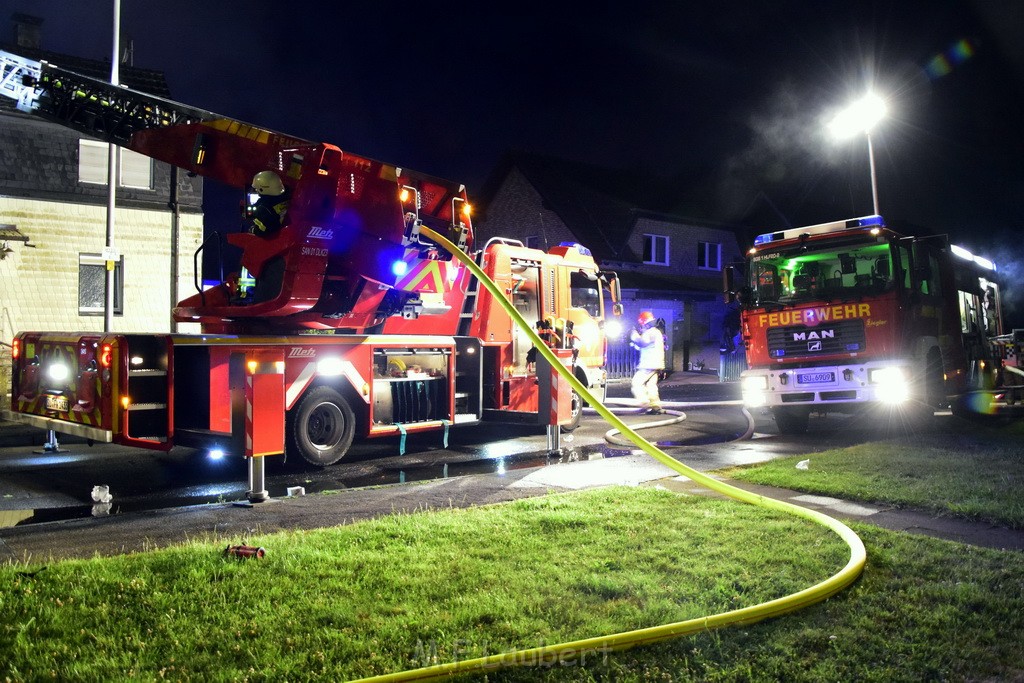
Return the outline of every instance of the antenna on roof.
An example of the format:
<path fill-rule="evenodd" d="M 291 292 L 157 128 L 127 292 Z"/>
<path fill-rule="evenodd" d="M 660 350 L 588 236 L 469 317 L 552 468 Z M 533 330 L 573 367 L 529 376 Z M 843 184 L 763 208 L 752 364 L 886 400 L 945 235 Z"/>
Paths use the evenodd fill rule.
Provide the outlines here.
<path fill-rule="evenodd" d="M 134 40 L 129 38 L 126 42 L 127 46 L 123 51 L 120 62 L 123 65 L 134 67 Z"/>

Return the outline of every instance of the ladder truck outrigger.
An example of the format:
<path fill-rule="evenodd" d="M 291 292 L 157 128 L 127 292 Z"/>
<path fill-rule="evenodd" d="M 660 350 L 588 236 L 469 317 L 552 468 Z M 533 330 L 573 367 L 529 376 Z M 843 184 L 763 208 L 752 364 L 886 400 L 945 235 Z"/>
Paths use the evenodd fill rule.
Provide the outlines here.
<path fill-rule="evenodd" d="M 463 186 L 344 151 L 334 145 L 303 140 L 16 56 L 7 56 L 1 93 L 17 98 L 21 109 L 244 191 L 257 172 L 273 171 L 292 195 L 283 227 L 269 238 L 242 232 L 209 235 L 196 254 L 196 292 L 172 310 L 175 321 L 199 323 L 202 334 L 156 333 L 147 334 L 20 332 L 13 341 L 12 419 L 58 432 L 159 451 L 181 446 L 203 449 L 221 448 L 254 457 L 290 452 L 319 467 L 341 460 L 355 439 L 386 436 L 404 435 L 490 420 L 575 428 L 582 414 L 579 396 L 561 381 L 553 399 L 537 389 L 545 378 L 527 358 L 532 344 L 498 300 L 430 234 L 442 237 L 473 258 L 527 321 L 544 321 L 561 330 L 562 347 L 555 351 L 585 387 L 604 388 L 604 316 L 620 312 L 618 280 L 613 272 L 601 271 L 587 248 L 568 242 L 544 252 L 510 239 L 494 238 L 481 247 L 475 246 L 467 195 Z M 212 287 L 201 287 L 201 251 L 217 249 L 222 241 L 239 250 L 242 269 Z M 259 298 L 246 290 L 254 277 Z"/>
<path fill-rule="evenodd" d="M 769 408 L 781 433 L 801 433 L 807 429 L 810 413 L 876 411 L 880 417 L 914 425 L 946 405 L 959 414 L 1015 413 L 1024 399 L 1024 375 L 1018 365 L 1024 329 L 1004 334 L 995 264 L 950 243 L 946 236 L 907 236 L 888 228 L 880 215 L 869 216 L 758 235 L 746 261 L 745 282 L 736 277 L 736 267 L 726 268 L 725 287 L 727 297 L 741 303 L 741 330 L 749 369 L 740 374 L 745 405 Z"/>

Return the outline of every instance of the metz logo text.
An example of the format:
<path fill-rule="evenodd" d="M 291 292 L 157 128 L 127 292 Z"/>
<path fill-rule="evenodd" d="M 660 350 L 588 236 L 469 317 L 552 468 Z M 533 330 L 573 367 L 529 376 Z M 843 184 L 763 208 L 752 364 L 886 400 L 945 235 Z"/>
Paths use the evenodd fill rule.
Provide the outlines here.
<path fill-rule="evenodd" d="M 333 237 L 333 230 L 315 226 L 310 228 L 309 232 L 307 233 L 307 237 L 316 239 L 331 240 Z"/>

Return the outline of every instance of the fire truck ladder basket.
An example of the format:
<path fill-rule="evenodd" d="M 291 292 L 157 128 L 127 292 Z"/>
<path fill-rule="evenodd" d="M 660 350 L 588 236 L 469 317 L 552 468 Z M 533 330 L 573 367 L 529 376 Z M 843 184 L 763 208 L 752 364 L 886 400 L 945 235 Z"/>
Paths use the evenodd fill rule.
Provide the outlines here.
<path fill-rule="evenodd" d="M 32 84 L 38 80 L 40 73 L 40 62 L 5 52 L 0 50 L 0 95 L 13 99 L 18 101 L 18 108 L 27 111 L 31 109 L 37 94 Z"/>

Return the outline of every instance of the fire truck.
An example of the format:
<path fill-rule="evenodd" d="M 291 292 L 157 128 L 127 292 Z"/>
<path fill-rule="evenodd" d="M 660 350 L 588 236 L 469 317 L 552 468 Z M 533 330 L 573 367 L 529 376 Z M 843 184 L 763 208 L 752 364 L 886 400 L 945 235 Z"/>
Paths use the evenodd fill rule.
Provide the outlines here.
<path fill-rule="evenodd" d="M 238 230 L 210 234 L 195 256 L 196 292 L 173 309 L 174 320 L 200 324 L 201 334 L 157 333 L 152 334 L 20 332 L 13 341 L 12 419 L 57 432 L 160 451 L 180 446 L 202 449 L 224 448 L 249 457 L 291 452 L 320 467 L 342 459 L 356 438 L 395 436 L 432 431 L 489 420 L 550 425 L 551 415 L 567 431 L 580 422 L 580 398 L 571 390 L 554 413 L 530 355 L 531 341 L 500 301 L 440 242 L 446 241 L 472 258 L 523 318 L 549 331 L 559 357 L 588 389 L 604 387 L 604 319 L 620 308 L 616 274 L 600 270 L 588 249 L 569 242 L 544 252 L 507 238 L 475 244 L 467 194 L 461 185 L 344 151 L 335 145 L 303 140 L 16 56 L 2 80 L 24 84 L 16 94 L 21 109 L 239 189 L 240 197 L 258 171 L 274 171 L 291 195 L 283 227 L 269 238 Z M 234 249 L 240 268 L 212 286 L 202 284 L 202 259 L 221 262 Z"/>
<path fill-rule="evenodd" d="M 810 413 L 880 410 L 906 424 L 916 424 L 942 406 L 950 406 L 956 413 L 989 412 L 1018 404 L 1024 397 L 1024 375 L 1016 365 L 1024 330 L 1004 334 L 995 264 L 950 243 L 945 236 L 908 236 L 888 228 L 881 216 L 874 215 L 763 234 L 757 237 L 746 261 L 746 282 L 739 282 L 733 269 L 727 270 L 726 291 L 741 304 L 741 330 L 749 369 L 741 373 L 742 396 L 747 407 L 768 407 L 781 433 L 801 433 L 807 429 Z"/>

